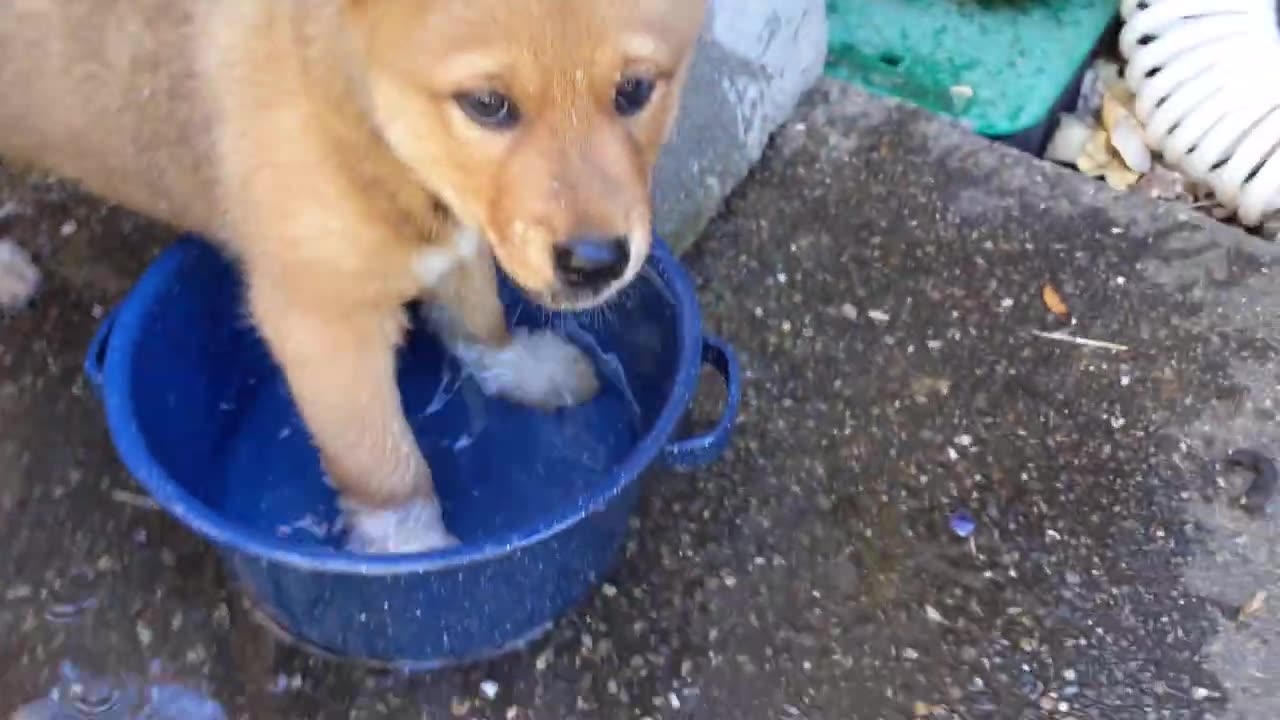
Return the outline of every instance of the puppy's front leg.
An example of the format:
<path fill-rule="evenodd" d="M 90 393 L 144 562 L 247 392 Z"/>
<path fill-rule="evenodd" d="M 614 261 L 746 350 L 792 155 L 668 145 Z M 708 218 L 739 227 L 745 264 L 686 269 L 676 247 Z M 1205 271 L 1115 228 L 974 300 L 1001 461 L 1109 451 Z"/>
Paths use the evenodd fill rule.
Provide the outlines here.
<path fill-rule="evenodd" d="M 328 286 L 328 299 L 296 293 L 274 281 L 251 282 L 250 303 L 258 326 L 284 372 L 296 404 L 321 455 L 325 468 L 337 489 L 350 531 L 348 546 L 355 551 L 374 553 L 420 552 L 448 546 L 458 542 L 446 530 L 428 466 L 404 416 L 395 373 L 395 352 L 405 329 L 404 310 L 397 304 L 339 297 L 341 285 Z"/>
<path fill-rule="evenodd" d="M 464 228 L 456 233 L 452 256 L 433 265 L 441 270 L 427 282 L 426 298 L 431 324 L 446 344 L 472 373 L 486 393 L 503 397 L 518 403 L 545 409 L 576 405 L 591 399 L 599 391 L 599 382 L 590 359 L 569 341 L 547 330 L 508 329 L 497 289 L 495 265 L 489 248 L 472 230 Z"/>

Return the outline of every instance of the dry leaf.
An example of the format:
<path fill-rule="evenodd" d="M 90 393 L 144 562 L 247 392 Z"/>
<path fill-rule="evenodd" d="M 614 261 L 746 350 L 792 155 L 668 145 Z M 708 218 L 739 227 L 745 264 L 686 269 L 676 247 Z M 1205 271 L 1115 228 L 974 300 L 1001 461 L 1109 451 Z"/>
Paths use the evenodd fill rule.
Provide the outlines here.
<path fill-rule="evenodd" d="M 1242 621 L 1257 615 L 1264 609 L 1267 596 L 1266 591 L 1259 591 L 1252 596 L 1240 609 L 1238 616 L 1238 620 Z"/>
<path fill-rule="evenodd" d="M 913 704 L 913 718 L 927 718 L 936 716 L 946 711 L 946 706 L 942 705 L 930 704 L 918 701 Z"/>
<path fill-rule="evenodd" d="M 1134 117 L 1120 117 L 1110 132 L 1110 140 L 1112 146 L 1124 161 L 1128 167 L 1140 173 L 1150 172 L 1153 162 L 1152 153 L 1145 140 L 1142 129 Z"/>
<path fill-rule="evenodd" d="M 1231 208 L 1216 202 L 1210 207 L 1209 212 L 1211 216 L 1218 220 L 1227 220 L 1234 216 L 1235 211 Z"/>
<path fill-rule="evenodd" d="M 1264 218 L 1261 224 L 1263 238 L 1272 241 L 1280 241 L 1280 211 L 1272 213 L 1270 216 Z"/>
<path fill-rule="evenodd" d="M 1141 174 L 1128 167 L 1123 161 L 1116 159 L 1104 169 L 1103 176 L 1108 185 L 1114 189 L 1122 191 L 1128 190 L 1141 179 Z"/>
<path fill-rule="evenodd" d="M 1068 319 L 1071 312 L 1061 296 L 1051 283 L 1045 283 L 1042 287 L 1042 299 L 1047 309 L 1056 316 L 1062 319 Z"/>
<path fill-rule="evenodd" d="M 1076 161 L 1076 165 L 1082 172 L 1091 177 L 1101 177 L 1105 171 L 1115 160 L 1107 132 L 1101 129 L 1097 129 L 1085 145 L 1083 154 Z"/>
<path fill-rule="evenodd" d="M 1106 59 L 1100 59 L 1095 65 L 1098 83 L 1105 93 L 1109 94 L 1127 105 L 1132 106 L 1134 99 L 1134 93 L 1124 79 L 1120 64 Z"/>
<path fill-rule="evenodd" d="M 1103 129 L 1096 129 L 1089 141 L 1085 146 L 1085 155 L 1099 164 L 1104 165 L 1112 160 L 1114 156 L 1114 150 L 1111 146 L 1108 133 Z"/>
<path fill-rule="evenodd" d="M 1132 91 L 1128 89 L 1123 80 L 1120 67 L 1117 63 L 1100 57 L 1087 69 L 1082 79 L 1081 93 L 1077 105 L 1077 113 L 1087 117 L 1097 117 L 1101 109 L 1103 93 L 1109 92 L 1119 98 L 1124 99 L 1126 94 L 1132 97 Z"/>
<path fill-rule="evenodd" d="M 1077 168 L 1085 175 L 1092 178 L 1097 178 L 1102 176 L 1109 163 L 1098 163 L 1091 157 L 1087 154 L 1080 157 L 1077 161 Z"/>
<path fill-rule="evenodd" d="M 1133 114 L 1133 106 L 1135 99 L 1133 93 L 1122 79 L 1112 78 L 1104 78 L 1102 89 L 1102 117 L 1106 118 L 1107 113 L 1115 113 L 1116 109 L 1120 109 L 1131 115 Z M 1111 105 L 1111 109 L 1107 109 L 1107 105 Z"/>
<path fill-rule="evenodd" d="M 1110 129 L 1115 125 L 1120 118 L 1133 115 L 1126 105 L 1124 101 L 1108 91 L 1103 94 L 1100 116 L 1103 127 Z"/>
<path fill-rule="evenodd" d="M 1146 143 L 1141 125 L 1125 103 L 1108 92 L 1103 96 L 1102 115 L 1102 122 L 1108 133 L 1110 143 L 1128 167 L 1140 173 L 1144 173 L 1150 170 L 1152 163 L 1152 154 Z"/>
<path fill-rule="evenodd" d="M 1153 164 L 1151 169 L 1137 184 L 1134 188 L 1142 191 L 1152 198 L 1190 202 L 1194 199 L 1194 191 L 1191 185 L 1182 174 L 1158 162 Z"/>
<path fill-rule="evenodd" d="M 1085 153 L 1085 149 L 1095 131 L 1093 127 L 1077 116 L 1067 113 L 1061 113 L 1059 117 L 1059 123 L 1045 151 L 1045 159 L 1056 162 L 1071 164 L 1076 164 L 1078 159 Z"/>

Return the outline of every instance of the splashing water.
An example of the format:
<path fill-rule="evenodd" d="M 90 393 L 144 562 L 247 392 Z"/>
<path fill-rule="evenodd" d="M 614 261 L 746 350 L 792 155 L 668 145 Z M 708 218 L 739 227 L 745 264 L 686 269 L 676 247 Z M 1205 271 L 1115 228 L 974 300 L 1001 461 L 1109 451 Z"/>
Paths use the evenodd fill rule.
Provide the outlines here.
<path fill-rule="evenodd" d="M 509 306 L 516 326 L 551 329 L 591 356 L 602 384 L 598 396 L 584 405 L 544 412 L 488 396 L 466 369 L 425 326 L 411 331 L 401 349 L 397 373 L 406 417 L 428 461 L 449 522 L 465 542 L 508 543 L 581 509 L 592 510 L 611 494 L 603 490 L 615 481 L 615 471 L 644 435 L 665 400 L 674 364 L 673 349 L 674 300 L 661 277 L 648 267 L 640 280 L 606 307 L 584 313 L 550 314 L 522 301 Z M 192 475 L 192 492 L 222 515 L 277 541 L 341 549 L 344 537 L 335 489 L 318 480 L 325 477 L 310 437 L 294 415 L 286 383 L 271 366 L 250 369 L 268 381 L 248 387 L 243 378 L 228 383 L 224 392 L 234 396 L 237 417 L 219 427 L 222 434 L 214 439 L 216 461 Z"/>

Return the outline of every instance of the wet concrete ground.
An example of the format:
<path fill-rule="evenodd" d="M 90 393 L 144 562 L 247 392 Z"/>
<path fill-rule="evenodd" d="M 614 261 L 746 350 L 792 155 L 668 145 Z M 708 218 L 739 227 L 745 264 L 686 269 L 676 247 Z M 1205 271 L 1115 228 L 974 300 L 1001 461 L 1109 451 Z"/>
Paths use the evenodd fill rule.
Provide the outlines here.
<path fill-rule="evenodd" d="M 15 203 L 0 229 L 36 254 L 48 280 L 36 308 L 0 322 L 0 713 L 80 683 L 81 705 L 92 705 L 93 682 L 64 674 L 95 673 L 118 690 L 166 683 L 202 694 L 234 718 L 736 719 L 985 718 L 1280 718 L 1280 521 L 1246 514 L 1233 502 L 1242 482 L 1214 463 L 1239 444 L 1280 453 L 1276 419 L 1276 249 L 1179 208 L 1116 195 L 1095 183 L 986 143 L 923 113 L 829 87 L 780 135 L 769 157 L 691 254 L 709 327 L 735 343 L 750 374 L 736 446 L 722 462 L 694 476 L 654 476 L 625 561 L 605 588 L 531 650 L 466 670 L 415 678 L 338 666 L 276 644 L 248 619 L 208 548 L 162 514 L 138 504 L 137 489 L 117 462 L 78 365 L 96 321 L 171 233 L 24 175 L 0 174 L 0 204 Z M 1039 287 L 1048 280 L 1060 290 L 1076 320 L 1066 327 L 1043 309 Z M 1126 345 L 1128 352 L 1093 349 L 1031 335 L 1056 330 Z M 215 718 L 208 708 L 174 701 L 158 717 Z M 964 539 L 952 519 L 970 512 L 977 528 Z"/>

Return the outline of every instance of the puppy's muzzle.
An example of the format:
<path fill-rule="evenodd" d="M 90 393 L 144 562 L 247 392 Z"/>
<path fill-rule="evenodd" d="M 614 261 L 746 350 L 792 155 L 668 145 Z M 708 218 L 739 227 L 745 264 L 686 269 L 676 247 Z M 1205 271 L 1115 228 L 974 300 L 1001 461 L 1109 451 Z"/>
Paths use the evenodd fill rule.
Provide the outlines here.
<path fill-rule="evenodd" d="M 554 265 L 558 280 L 562 286 L 576 293 L 595 294 L 602 292 L 624 276 L 630 264 L 631 256 L 629 240 L 624 236 L 604 238 L 590 237 L 574 239 L 556 246 L 554 250 Z"/>

